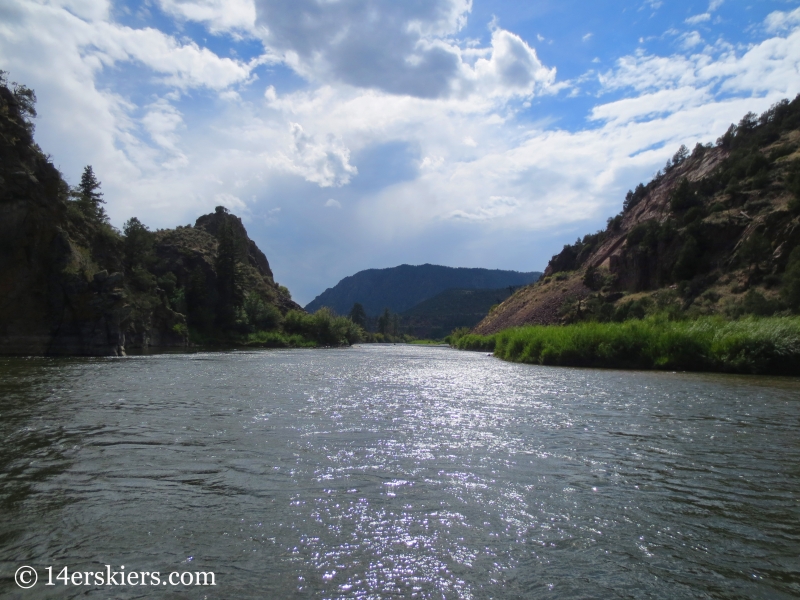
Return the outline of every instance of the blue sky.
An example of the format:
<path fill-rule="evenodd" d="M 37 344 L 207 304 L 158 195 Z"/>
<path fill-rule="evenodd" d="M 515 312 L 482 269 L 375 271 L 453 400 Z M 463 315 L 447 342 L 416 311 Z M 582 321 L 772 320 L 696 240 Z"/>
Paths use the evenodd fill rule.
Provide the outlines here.
<path fill-rule="evenodd" d="M 650 178 L 683 143 L 712 142 L 747 111 L 761 112 L 779 99 L 800 93 L 800 2 L 793 0 L 674 2 L 647 0 L 610 2 L 478 0 L 292 0 L 132 0 L 5 0 L 0 6 L 0 69 L 36 90 L 38 98 L 37 140 L 72 184 L 90 163 L 101 180 L 114 226 L 135 215 L 154 229 L 186 224 L 222 203 L 243 218 L 250 235 L 266 253 L 278 279 L 302 305 L 343 277 L 366 268 L 423 263 L 539 271 L 562 245 L 603 226 L 606 218 L 618 212 L 626 190 Z"/>

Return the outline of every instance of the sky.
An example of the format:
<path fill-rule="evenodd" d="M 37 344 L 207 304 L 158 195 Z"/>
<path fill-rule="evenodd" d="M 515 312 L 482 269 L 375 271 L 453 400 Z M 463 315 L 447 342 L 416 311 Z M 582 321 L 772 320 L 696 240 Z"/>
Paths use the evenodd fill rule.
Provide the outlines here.
<path fill-rule="evenodd" d="M 760 113 L 779 100 L 800 94 L 800 0 L 627 0 L 596 2 L 581 0 L 159 0 L 1 0 L 0 5 L 0 69 L 37 93 L 36 140 L 71 185 L 78 184 L 84 165 L 92 165 L 105 195 L 107 212 L 116 228 L 135 215 L 152 229 L 186 225 L 221 204 L 242 218 L 250 236 L 267 255 L 277 280 L 303 305 L 344 277 L 364 269 L 423 263 L 529 271 L 542 270 L 563 245 L 605 226 L 606 219 L 620 211 L 625 191 L 650 180 L 682 144 L 712 143 L 748 111 Z"/>

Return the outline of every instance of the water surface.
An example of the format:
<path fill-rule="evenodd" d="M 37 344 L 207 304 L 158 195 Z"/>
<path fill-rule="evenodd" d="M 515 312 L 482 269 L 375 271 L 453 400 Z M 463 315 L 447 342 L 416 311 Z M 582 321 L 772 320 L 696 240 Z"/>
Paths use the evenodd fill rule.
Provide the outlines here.
<path fill-rule="evenodd" d="M 480 353 L 410 346 L 373 346 L 340 350 L 267 351 L 147 356 L 118 359 L 1 359 L 0 368 L 0 596 L 19 598 L 401 598 L 800 598 L 800 381 L 794 379 L 551 368 L 505 363 Z M 108 564 L 138 571 L 214 571 L 216 588 L 43 587 L 41 570 L 48 565 L 93 572 Z M 18 590 L 12 578 L 20 564 L 38 568 L 41 582 L 31 590 Z"/>

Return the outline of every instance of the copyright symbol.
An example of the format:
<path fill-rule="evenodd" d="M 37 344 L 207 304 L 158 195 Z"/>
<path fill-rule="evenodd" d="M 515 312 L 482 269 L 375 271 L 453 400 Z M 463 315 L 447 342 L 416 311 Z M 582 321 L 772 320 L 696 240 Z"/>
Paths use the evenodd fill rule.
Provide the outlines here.
<path fill-rule="evenodd" d="M 18 568 L 15 574 L 15 581 L 20 588 L 27 589 L 31 588 L 37 583 L 38 575 L 35 569 L 29 566 L 23 566 Z"/>

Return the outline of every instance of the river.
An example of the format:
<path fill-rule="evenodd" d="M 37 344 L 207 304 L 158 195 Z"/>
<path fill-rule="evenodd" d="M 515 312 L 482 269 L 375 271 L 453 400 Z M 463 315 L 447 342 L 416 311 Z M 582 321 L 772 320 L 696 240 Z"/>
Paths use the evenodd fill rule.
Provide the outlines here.
<path fill-rule="evenodd" d="M 0 359 L 0 596 L 11 598 L 466 598 L 800 598 L 800 379 L 554 368 L 505 363 L 487 355 L 443 348 L 387 345 L 339 349 L 168 354 L 110 359 Z M 154 584 L 113 585 L 46 583 L 59 573 L 121 571 L 128 573 L 214 572 L 214 586 Z M 38 583 L 26 591 L 16 586 L 14 575 L 23 564 L 37 569 Z"/>

